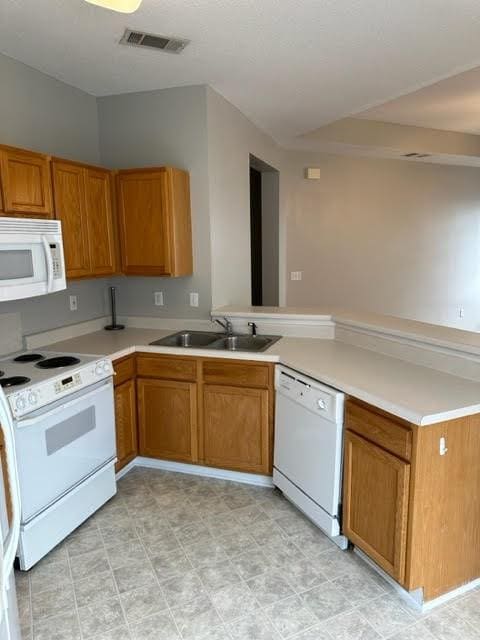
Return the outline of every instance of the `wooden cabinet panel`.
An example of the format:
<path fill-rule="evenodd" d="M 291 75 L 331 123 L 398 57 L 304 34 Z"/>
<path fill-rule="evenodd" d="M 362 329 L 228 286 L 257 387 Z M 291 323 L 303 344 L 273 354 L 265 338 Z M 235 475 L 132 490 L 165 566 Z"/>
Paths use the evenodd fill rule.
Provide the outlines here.
<path fill-rule="evenodd" d="M 362 436 L 390 452 L 410 461 L 412 450 L 412 432 L 407 423 L 392 416 L 377 412 L 357 401 L 348 400 L 346 409 L 345 422 L 346 428 Z"/>
<path fill-rule="evenodd" d="M 67 162 L 53 161 L 53 174 L 54 194 L 56 218 L 62 221 L 63 239 L 67 278 L 84 277 L 90 275 L 90 256 L 87 224 L 86 223 L 84 170 L 82 166 Z"/>
<path fill-rule="evenodd" d="M 137 357 L 137 374 L 142 377 L 151 377 L 174 380 L 188 380 L 192 381 L 196 380 L 197 368 L 196 359 L 191 357 L 185 358 L 171 356 L 139 354 Z"/>
<path fill-rule="evenodd" d="M 123 271 L 128 274 L 169 275 L 170 268 L 168 251 L 166 219 L 166 171 L 162 170 L 146 172 L 120 173 L 118 177 L 120 227 Z"/>
<path fill-rule="evenodd" d="M 270 473 L 270 436 L 269 413 L 269 394 L 267 390 L 214 385 L 203 385 L 203 461 L 207 464 L 220 467 L 250 472 Z"/>
<path fill-rule="evenodd" d="M 136 397 L 135 380 L 131 379 L 115 387 L 114 395 L 115 401 L 116 436 L 117 462 L 115 468 L 117 472 L 137 456 L 138 451 L 137 432 L 136 405 Z"/>
<path fill-rule="evenodd" d="M 53 217 L 53 206 L 49 158 L 43 155 L 27 151 L 5 148 L 0 151 L 0 164 L 2 180 L 3 204 L 5 213 L 33 216 L 37 216 L 49 218 Z"/>
<path fill-rule="evenodd" d="M 86 211 L 89 240 L 90 271 L 94 275 L 100 276 L 115 273 L 115 248 L 114 227 L 111 198 L 110 172 L 98 169 L 85 168 L 85 191 Z"/>
<path fill-rule="evenodd" d="M 203 379 L 207 383 L 266 388 L 270 383 L 270 370 L 273 374 L 273 366 L 256 362 L 234 361 L 228 362 L 224 360 L 205 360 L 203 364 Z"/>
<path fill-rule="evenodd" d="M 158 168 L 119 171 L 117 176 L 118 196 L 118 210 L 120 225 L 120 235 L 122 254 L 122 271 L 127 274 L 171 276 L 188 275 L 192 273 L 192 247 L 190 213 L 189 177 L 187 172 L 171 168 L 162 167 Z"/>
<path fill-rule="evenodd" d="M 12 506 L 10 490 L 10 485 L 9 481 L 5 445 L 4 438 L 2 429 L 0 426 L 0 461 L 2 472 L 4 489 L 5 491 L 6 504 L 9 523 L 11 523 L 12 519 Z"/>
<path fill-rule="evenodd" d="M 401 583 L 404 583 L 406 563 L 407 523 L 409 491 L 410 465 L 357 435 L 347 430 L 345 437 L 343 522 L 343 532 L 349 539 L 379 564 L 384 570 Z"/>
<path fill-rule="evenodd" d="M 73 162 L 56 159 L 52 162 L 53 170 L 54 195 L 56 216 L 62 223 L 67 279 L 102 276 L 114 274 L 116 263 L 114 225 L 112 206 L 111 175 L 109 171 L 95 168 Z"/>
<path fill-rule="evenodd" d="M 113 362 L 114 371 L 115 373 L 114 382 L 115 386 L 119 385 L 127 380 L 135 377 L 135 356 L 131 355 L 120 359 Z"/>
<path fill-rule="evenodd" d="M 163 459 L 171 459 L 179 461 L 194 462 L 198 461 L 197 432 L 197 385 L 193 383 L 174 381 L 138 378 L 137 382 L 140 454 L 146 456 Z"/>

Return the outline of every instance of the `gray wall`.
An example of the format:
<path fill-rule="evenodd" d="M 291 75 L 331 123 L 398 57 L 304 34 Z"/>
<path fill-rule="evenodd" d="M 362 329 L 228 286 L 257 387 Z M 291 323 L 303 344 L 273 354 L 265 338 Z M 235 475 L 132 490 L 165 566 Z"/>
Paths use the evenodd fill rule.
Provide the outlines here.
<path fill-rule="evenodd" d="M 169 165 L 190 171 L 193 236 L 194 276 L 176 279 L 152 277 L 139 277 L 117 278 L 119 310 L 121 314 L 180 318 L 208 317 L 211 307 L 211 274 L 210 249 L 209 192 L 207 146 L 207 117 L 206 88 L 199 86 L 188 87 L 107 97 L 98 99 L 100 127 L 100 147 L 102 163 L 112 168 L 122 168 Z M 165 307 L 156 307 L 153 303 L 153 291 L 163 291 L 165 296 Z M 199 292 L 200 306 L 196 308 L 189 307 L 189 292 Z"/>
<path fill-rule="evenodd" d="M 80 161 L 95 163 L 99 162 L 98 123 L 96 98 L 41 73 L 19 62 L 0 54 L 0 143 L 25 148 Z"/>
<path fill-rule="evenodd" d="M 31 149 L 76 160 L 99 163 L 98 124 L 96 98 L 71 87 L 0 54 L 0 143 Z M 88 320 L 104 315 L 106 310 L 104 293 L 108 284 L 106 280 L 74 282 L 63 292 L 22 301 L 0 303 L 0 313 L 17 312 L 21 313 L 22 331 L 27 334 Z M 69 312 L 68 295 L 78 295 L 79 310 L 75 313 Z"/>
<path fill-rule="evenodd" d="M 287 271 L 303 271 L 303 281 L 287 281 L 287 304 L 294 306 L 314 306 L 366 310 L 473 330 L 480 330 L 480 170 L 476 168 L 339 156 L 289 153 L 288 168 L 284 175 L 287 195 L 283 221 L 287 237 Z M 304 180 L 304 168 L 317 165 L 321 170 L 321 180 Z M 459 317 L 460 308 L 464 309 L 464 318 Z"/>

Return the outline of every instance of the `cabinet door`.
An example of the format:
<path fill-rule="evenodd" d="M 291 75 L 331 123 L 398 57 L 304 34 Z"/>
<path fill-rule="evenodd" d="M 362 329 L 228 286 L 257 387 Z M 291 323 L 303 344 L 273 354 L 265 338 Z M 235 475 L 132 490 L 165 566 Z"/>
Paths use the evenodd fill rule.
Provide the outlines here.
<path fill-rule="evenodd" d="M 89 254 L 88 231 L 86 222 L 84 168 L 73 163 L 53 161 L 53 172 L 54 194 L 56 218 L 62 221 L 62 229 L 67 278 L 87 277 L 90 273 L 90 259 Z"/>
<path fill-rule="evenodd" d="M 197 383 L 138 378 L 137 384 L 140 450 L 140 455 L 163 459 L 169 459 L 179 461 L 194 462 L 198 461 L 197 448 Z"/>
<path fill-rule="evenodd" d="M 343 533 L 387 572 L 402 584 L 405 578 L 405 572 L 410 465 L 350 431 L 346 431 L 345 440 L 343 519 Z"/>
<path fill-rule="evenodd" d="M 261 473 L 270 473 L 270 465 L 269 391 L 264 389 L 245 388 L 205 384 L 203 395 L 203 448 L 204 462 L 209 465 L 243 471 Z"/>
<path fill-rule="evenodd" d="M 117 472 L 136 457 L 138 449 L 137 438 L 136 399 L 135 382 L 133 378 L 115 387 L 115 409 L 116 431 L 117 462 L 115 467 Z"/>
<path fill-rule="evenodd" d="M 115 272 L 115 251 L 110 176 L 110 172 L 88 168 L 85 168 L 85 196 L 90 255 L 90 267 L 92 275 L 108 275 Z"/>
<path fill-rule="evenodd" d="M 17 214 L 29 216 L 37 216 L 47 218 L 53 218 L 53 206 L 50 169 L 50 162 L 48 157 L 30 152 L 19 150 L 4 150 L 0 151 L 0 160 L 2 180 L 3 206 L 5 213 Z"/>
<path fill-rule="evenodd" d="M 170 275 L 170 258 L 167 237 L 169 231 L 167 227 L 166 208 L 167 175 L 164 169 L 124 172 L 118 174 L 118 202 L 122 255 L 122 271 L 127 274 L 160 275 Z"/>

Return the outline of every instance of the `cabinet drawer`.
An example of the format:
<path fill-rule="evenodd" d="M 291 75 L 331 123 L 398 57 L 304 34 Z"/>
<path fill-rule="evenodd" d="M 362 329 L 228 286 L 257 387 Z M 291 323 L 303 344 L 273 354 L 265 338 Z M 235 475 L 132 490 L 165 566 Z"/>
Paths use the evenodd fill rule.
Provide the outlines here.
<path fill-rule="evenodd" d="M 366 406 L 364 406 L 356 401 L 348 400 L 346 410 L 345 424 L 346 428 L 362 436 L 386 450 L 406 460 L 410 460 L 412 448 L 412 432 L 407 423 L 395 418 L 377 412 Z"/>
<path fill-rule="evenodd" d="M 203 366 L 203 378 L 205 383 L 219 384 L 265 388 L 270 387 L 270 365 L 240 361 L 236 362 L 214 361 L 204 361 Z"/>
<path fill-rule="evenodd" d="M 114 385 L 117 386 L 130 379 L 135 377 L 135 360 L 134 356 L 127 356 L 127 357 L 114 361 L 113 363 L 115 374 Z"/>
<path fill-rule="evenodd" d="M 138 354 L 137 359 L 137 372 L 138 376 L 160 378 L 174 380 L 196 380 L 196 360 L 193 358 L 186 358 L 157 355 Z"/>

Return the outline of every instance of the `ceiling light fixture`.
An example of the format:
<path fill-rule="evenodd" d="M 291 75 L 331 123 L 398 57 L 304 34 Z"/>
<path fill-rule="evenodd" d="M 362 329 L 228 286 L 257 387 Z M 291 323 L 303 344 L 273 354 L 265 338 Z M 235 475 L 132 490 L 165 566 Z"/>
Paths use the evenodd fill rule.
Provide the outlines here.
<path fill-rule="evenodd" d="M 85 0 L 90 3 L 104 8 L 123 13 L 132 13 L 136 11 L 139 7 L 142 1 L 143 0 Z"/>

